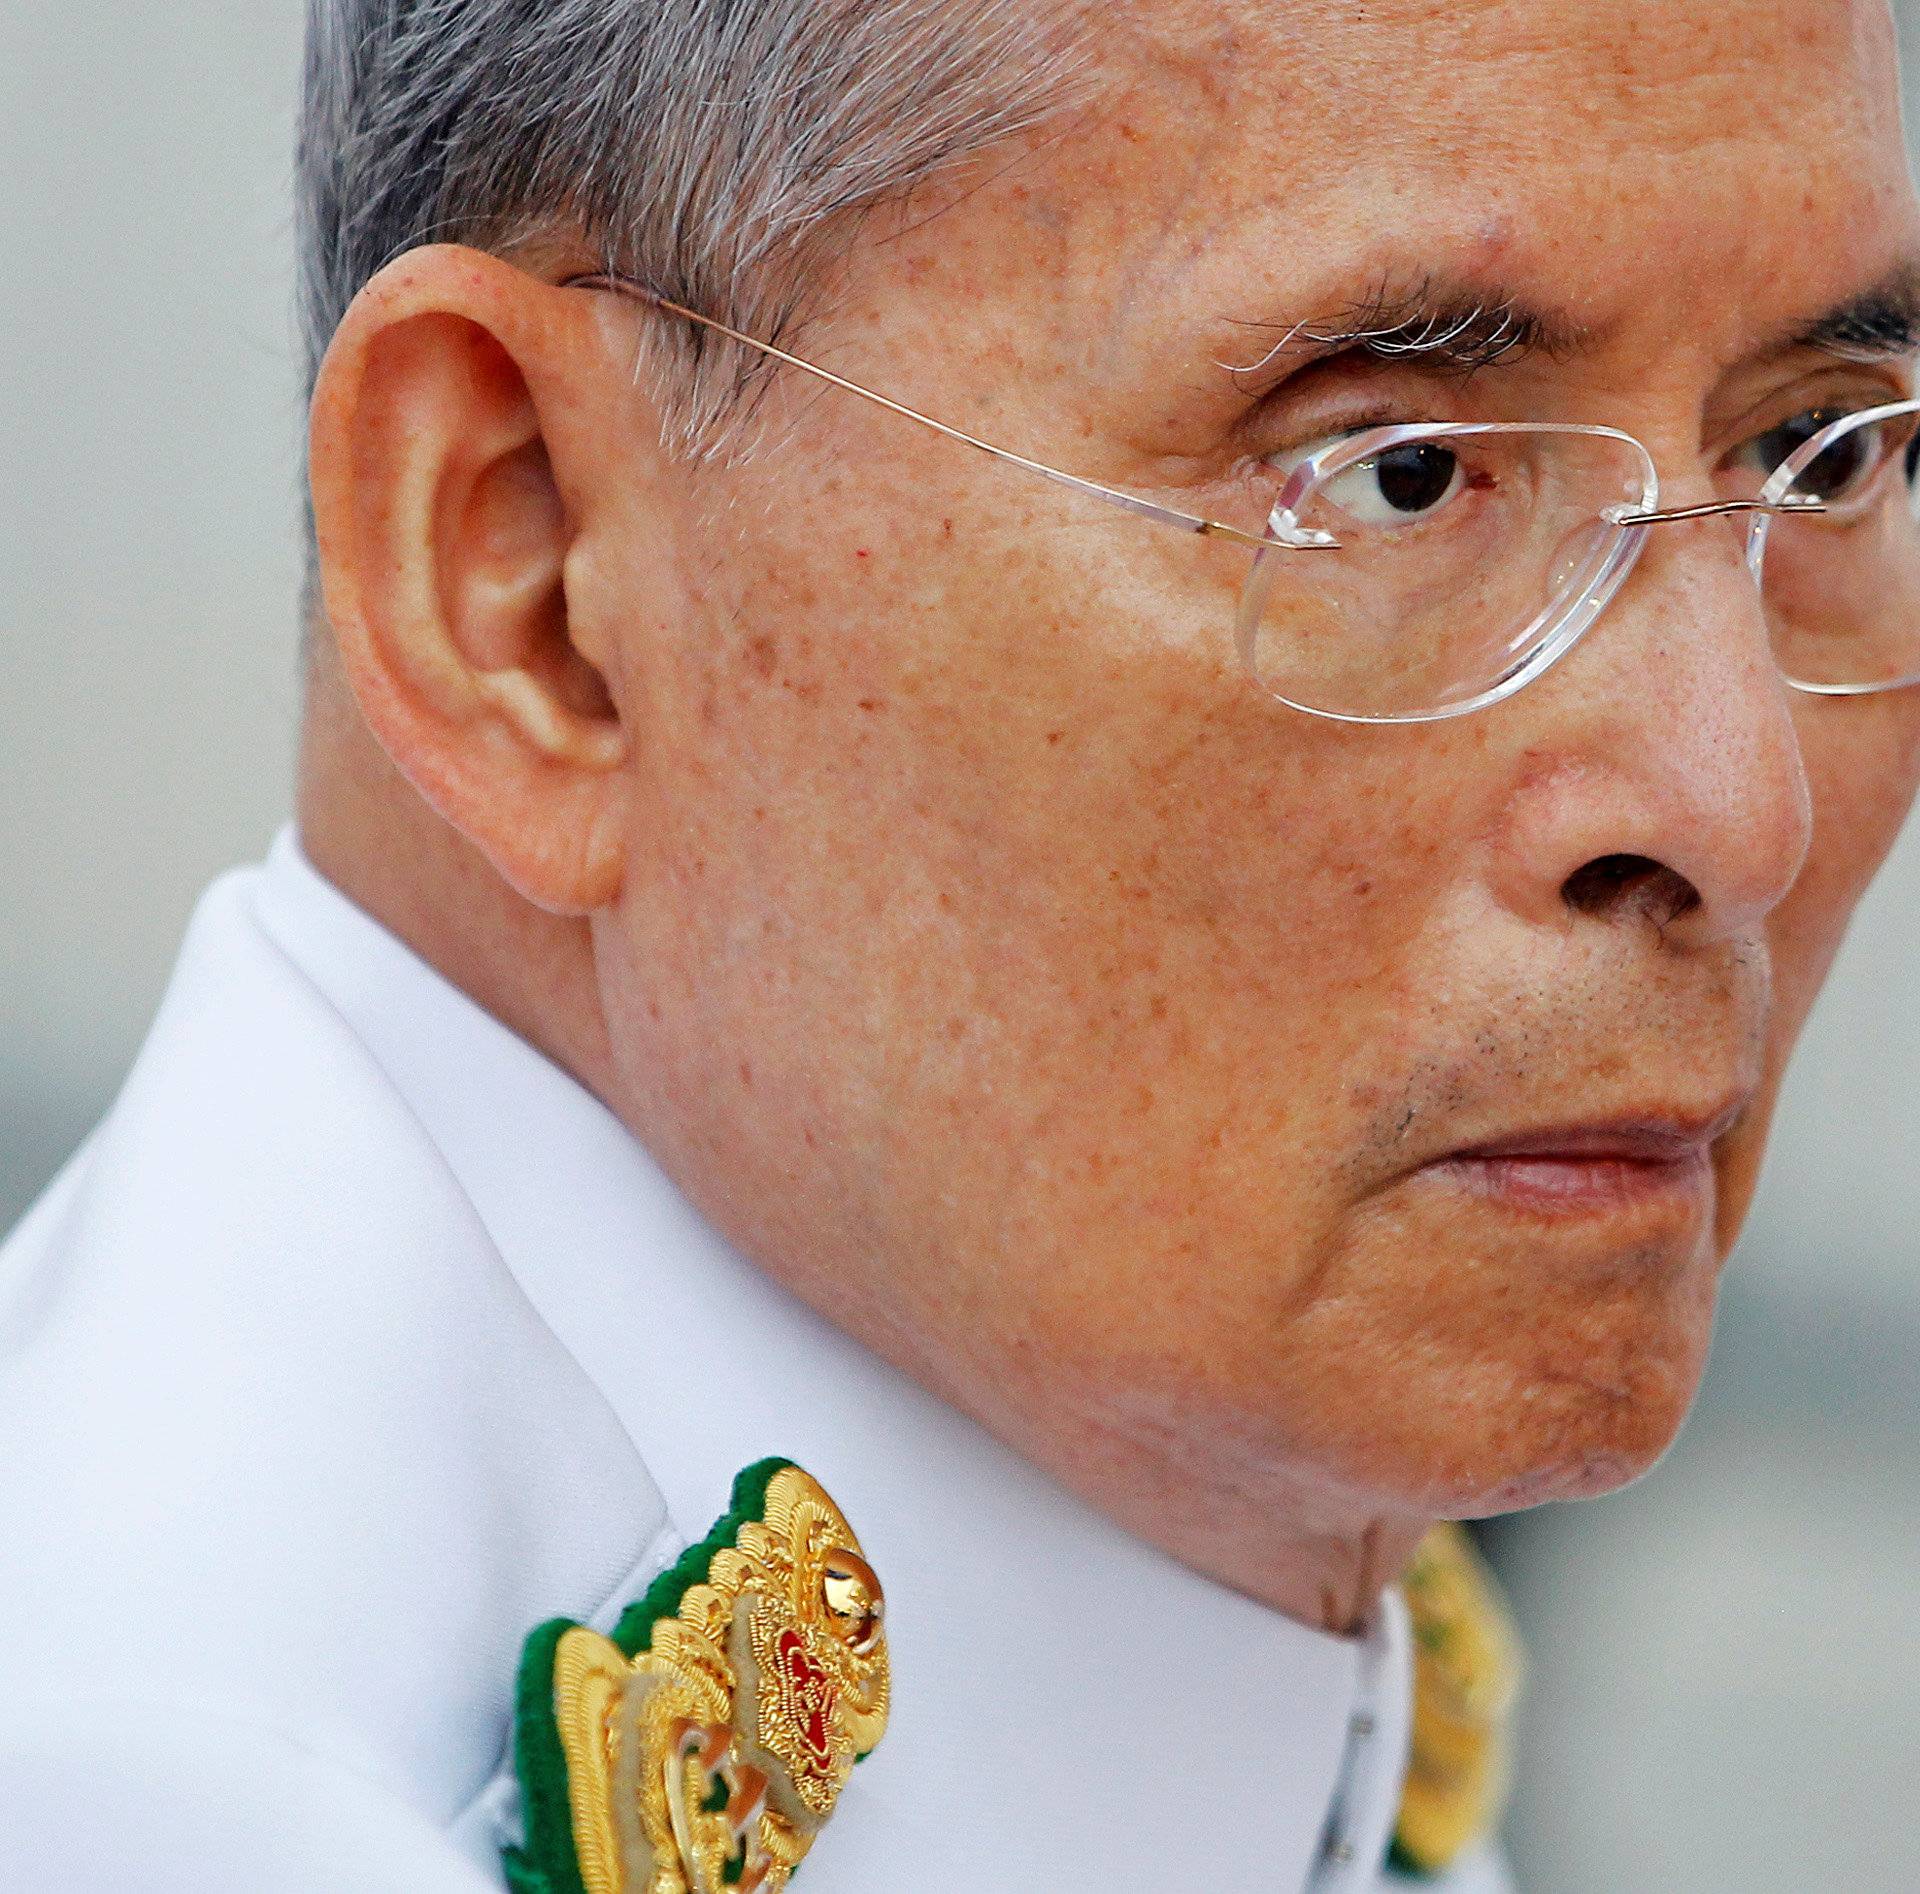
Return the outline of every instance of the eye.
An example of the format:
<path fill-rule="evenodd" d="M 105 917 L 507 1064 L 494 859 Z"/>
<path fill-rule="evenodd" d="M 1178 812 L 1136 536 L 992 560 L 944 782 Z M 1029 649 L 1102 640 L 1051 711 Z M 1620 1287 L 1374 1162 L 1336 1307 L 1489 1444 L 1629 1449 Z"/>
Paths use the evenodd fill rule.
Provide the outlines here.
<path fill-rule="evenodd" d="M 1412 442 L 1383 450 L 1333 476 L 1322 490 L 1324 497 L 1356 523 L 1392 527 L 1429 519 L 1463 490 L 1467 481 L 1459 454 L 1441 442 Z"/>
<path fill-rule="evenodd" d="M 1885 464 L 1905 446 L 1912 423 L 1867 423 L 1841 436 L 1797 475 L 1793 492 L 1839 506 L 1868 489 Z M 1845 419 L 1852 410 L 1840 408 L 1808 409 L 1747 442 L 1734 457 L 1762 482 L 1824 430 Z"/>

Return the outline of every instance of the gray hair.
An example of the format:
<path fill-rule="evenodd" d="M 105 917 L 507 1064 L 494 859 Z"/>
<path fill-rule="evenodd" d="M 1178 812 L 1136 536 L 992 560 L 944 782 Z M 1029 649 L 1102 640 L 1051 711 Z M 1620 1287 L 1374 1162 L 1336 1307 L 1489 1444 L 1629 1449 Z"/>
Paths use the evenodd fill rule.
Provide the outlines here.
<path fill-rule="evenodd" d="M 556 237 L 592 252 L 601 267 L 741 328 L 775 334 L 791 317 L 828 236 L 877 204 L 909 194 L 940 169 L 1039 124 L 1076 68 L 1055 0 L 311 0 L 297 160 L 300 318 L 311 376 L 354 294 L 390 259 L 422 241 L 462 241 L 505 254 Z M 675 425 L 684 446 L 701 442 L 730 392 L 704 372 L 690 377 Z"/>

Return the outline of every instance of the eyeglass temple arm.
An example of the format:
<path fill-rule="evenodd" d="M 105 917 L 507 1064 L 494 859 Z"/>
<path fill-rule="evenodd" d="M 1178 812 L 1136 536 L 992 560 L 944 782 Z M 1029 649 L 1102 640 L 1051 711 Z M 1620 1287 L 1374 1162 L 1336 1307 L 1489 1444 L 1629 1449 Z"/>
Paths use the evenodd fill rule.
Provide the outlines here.
<path fill-rule="evenodd" d="M 651 291 L 632 279 L 597 272 L 565 279 L 560 287 L 604 290 L 620 294 L 679 317 L 786 364 L 983 453 L 1139 515 L 1197 534 L 1218 537 L 1255 547 L 1269 546 L 1287 550 L 1314 550 L 1320 548 L 1247 532 L 1226 523 L 1165 507 L 1128 492 L 1060 470 L 980 438 L 719 321 Z"/>

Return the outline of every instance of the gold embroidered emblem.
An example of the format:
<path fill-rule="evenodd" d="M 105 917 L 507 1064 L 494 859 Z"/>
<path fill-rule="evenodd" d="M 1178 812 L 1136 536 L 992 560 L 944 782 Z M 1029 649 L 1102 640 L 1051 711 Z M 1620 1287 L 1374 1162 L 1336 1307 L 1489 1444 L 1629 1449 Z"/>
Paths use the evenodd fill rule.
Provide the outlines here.
<path fill-rule="evenodd" d="M 1522 1675 L 1521 1645 L 1496 1584 L 1464 1530 L 1453 1524 L 1436 1527 L 1420 1544 L 1402 1582 L 1412 1624 L 1415 1682 L 1409 1765 L 1395 1832 L 1395 1858 L 1413 1873 L 1436 1875 L 1497 1828 L 1509 1786 L 1509 1726 Z"/>
<path fill-rule="evenodd" d="M 540 1703 L 518 1741 L 529 1845 L 507 1857 L 510 1884 L 530 1894 L 769 1894 L 783 1888 L 831 1813 L 856 1761 L 876 1745 L 886 1726 L 890 1687 L 882 1590 L 845 1518 L 817 1481 L 782 1461 L 750 1469 L 736 1486 L 734 1510 L 607 1637 L 578 1624 L 551 1626 L 531 1640 L 522 1688 L 551 1676 L 551 1733 L 564 1766 L 566 1835 L 560 1835 L 556 1794 L 541 1794 L 549 1729 Z"/>

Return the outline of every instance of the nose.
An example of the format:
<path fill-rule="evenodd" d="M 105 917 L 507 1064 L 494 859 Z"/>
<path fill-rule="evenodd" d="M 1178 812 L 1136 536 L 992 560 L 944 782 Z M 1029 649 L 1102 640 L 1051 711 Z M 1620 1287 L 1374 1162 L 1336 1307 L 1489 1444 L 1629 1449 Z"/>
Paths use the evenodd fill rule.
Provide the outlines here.
<path fill-rule="evenodd" d="M 1558 668 L 1532 688 L 1540 695 L 1511 802 L 1499 829 L 1497 893 L 1510 908 L 1537 921 L 1654 925 L 1673 944 L 1703 945 L 1754 936 L 1799 878 L 1811 838 L 1811 796 L 1787 687 L 1772 657 L 1760 595 L 1746 567 L 1739 533 L 1722 520 L 1655 525 L 1640 565 L 1607 614 Z"/>

